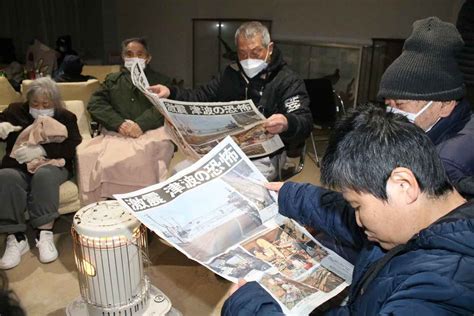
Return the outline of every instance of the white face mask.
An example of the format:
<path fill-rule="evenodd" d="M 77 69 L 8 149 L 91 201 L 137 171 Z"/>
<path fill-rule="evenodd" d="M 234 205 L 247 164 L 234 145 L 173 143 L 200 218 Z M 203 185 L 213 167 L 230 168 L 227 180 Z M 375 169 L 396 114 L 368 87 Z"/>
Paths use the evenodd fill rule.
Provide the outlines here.
<path fill-rule="evenodd" d="M 264 60 L 258 59 L 247 59 L 240 61 L 240 63 L 245 73 L 249 78 L 253 78 L 254 77 L 269 65 L 266 61 L 268 57 L 269 51 L 268 49 Z"/>
<path fill-rule="evenodd" d="M 412 113 L 401 110 L 393 107 L 387 106 L 386 110 L 389 112 L 400 114 L 406 117 L 411 123 L 415 123 L 416 118 L 422 114 L 433 102 L 434 101 L 429 101 L 419 112 L 415 113 Z M 435 123 L 425 130 L 425 132 L 429 131 L 440 119 L 439 117 L 438 119 Z"/>
<path fill-rule="evenodd" d="M 131 71 L 133 65 L 137 62 L 138 62 L 141 68 L 144 69 L 145 69 L 146 65 L 146 59 L 135 57 L 131 58 L 124 58 L 124 67 Z"/>
<path fill-rule="evenodd" d="M 40 116 L 48 116 L 53 117 L 54 115 L 54 108 L 46 109 L 39 109 L 31 108 L 30 106 L 29 111 L 30 115 L 35 119 L 36 119 Z"/>

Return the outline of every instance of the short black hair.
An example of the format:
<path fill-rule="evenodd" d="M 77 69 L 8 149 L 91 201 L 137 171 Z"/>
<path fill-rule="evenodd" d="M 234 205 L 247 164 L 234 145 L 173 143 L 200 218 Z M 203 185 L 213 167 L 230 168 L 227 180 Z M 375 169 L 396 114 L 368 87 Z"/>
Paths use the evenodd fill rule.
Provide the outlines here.
<path fill-rule="evenodd" d="M 321 182 L 330 188 L 342 190 L 347 189 L 370 194 L 381 200 L 387 201 L 386 184 L 393 170 L 398 167 L 404 167 L 410 169 L 414 174 L 422 192 L 426 192 L 429 196 L 437 197 L 453 190 L 437 152 L 432 142 L 423 130 L 411 123 L 403 115 L 387 112 L 384 108 L 370 104 L 351 110 L 337 122 L 330 137 L 328 147 L 322 160 L 321 171 Z"/>
<path fill-rule="evenodd" d="M 132 38 L 128 38 L 122 41 L 121 48 L 122 46 L 122 55 L 123 55 L 126 49 L 128 44 L 132 42 L 136 42 L 141 44 L 144 47 L 148 54 L 149 54 L 148 43 L 145 37 L 132 37 Z"/>
<path fill-rule="evenodd" d="M 0 315 L 19 316 L 25 316 L 26 313 L 21 306 L 18 298 L 14 292 L 9 289 L 9 284 L 8 279 L 4 271 L 0 271 Z"/>

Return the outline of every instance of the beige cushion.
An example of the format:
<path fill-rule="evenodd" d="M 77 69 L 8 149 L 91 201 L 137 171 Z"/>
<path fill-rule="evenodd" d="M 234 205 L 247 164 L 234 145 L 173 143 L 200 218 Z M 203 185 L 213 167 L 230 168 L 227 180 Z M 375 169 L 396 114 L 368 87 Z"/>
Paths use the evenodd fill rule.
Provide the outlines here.
<path fill-rule="evenodd" d="M 64 101 L 73 100 L 81 100 L 86 107 L 91 96 L 100 86 L 99 80 L 92 79 L 85 82 L 75 82 L 57 83 L 58 86 L 61 93 L 61 96 Z M 25 96 L 29 87 L 33 80 L 23 80 L 21 87 L 21 91 Z"/>
<path fill-rule="evenodd" d="M 80 203 L 78 193 L 78 188 L 75 182 L 69 180 L 61 184 L 59 191 L 59 199 L 60 201 L 59 210 L 58 210 L 60 214 L 64 214 L 77 211 L 80 207 Z"/>
<path fill-rule="evenodd" d="M 77 211 L 81 206 L 78 192 L 79 192 L 75 179 L 70 179 L 72 180 L 67 181 L 60 186 L 60 200 L 59 213 L 64 214 Z M 90 125 L 86 109 L 83 102 L 79 100 L 70 100 L 65 102 L 65 107 L 76 115 L 78 121 L 78 125 L 80 133 L 83 139 L 91 139 L 89 126 Z"/>
<path fill-rule="evenodd" d="M 1 78 L 0 76 L 0 111 L 2 111 L 10 104 L 16 102 L 21 102 L 24 100 L 23 99 L 22 95 L 18 92 L 16 92 L 9 82 L 7 78 L 2 76 Z"/>
<path fill-rule="evenodd" d="M 96 78 L 102 83 L 105 79 L 108 74 L 120 71 L 120 65 L 84 65 L 82 73 L 82 75 L 88 75 L 92 76 Z"/>
<path fill-rule="evenodd" d="M 84 140 L 90 138 L 90 122 L 89 118 L 88 113 L 84 104 L 83 101 L 79 100 L 67 100 L 69 101 L 64 101 L 66 109 L 70 111 L 76 115 L 79 131 Z"/>

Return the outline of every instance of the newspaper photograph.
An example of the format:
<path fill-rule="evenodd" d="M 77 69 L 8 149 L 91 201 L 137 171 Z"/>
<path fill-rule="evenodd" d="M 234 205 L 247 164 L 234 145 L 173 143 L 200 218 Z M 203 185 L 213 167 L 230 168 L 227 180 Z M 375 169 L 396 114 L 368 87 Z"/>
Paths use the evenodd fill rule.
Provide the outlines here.
<path fill-rule="evenodd" d="M 259 282 L 279 303 L 286 314 L 308 314 L 315 308 L 339 293 L 351 283 L 352 265 L 331 250 L 324 247 L 299 224 L 279 214 L 276 193 L 268 190 L 263 186 L 267 181 L 231 137 L 226 137 L 206 155 L 194 164 L 171 177 L 166 181 L 126 194 L 114 195 L 121 205 L 133 214 L 138 220 L 189 258 L 198 262 L 217 274 L 235 283 L 240 279 Z"/>
<path fill-rule="evenodd" d="M 256 158 L 268 155 L 284 147 L 283 143 L 278 135 L 268 133 L 263 125 L 266 119 L 258 110 L 252 100 L 225 102 L 189 102 L 161 99 L 155 94 L 148 90 L 149 84 L 144 72 L 139 63 L 134 63 L 131 73 L 133 83 L 166 118 L 165 128 L 174 141 L 189 158 L 196 160 L 206 154 L 227 136 L 231 136 L 249 158 Z"/>

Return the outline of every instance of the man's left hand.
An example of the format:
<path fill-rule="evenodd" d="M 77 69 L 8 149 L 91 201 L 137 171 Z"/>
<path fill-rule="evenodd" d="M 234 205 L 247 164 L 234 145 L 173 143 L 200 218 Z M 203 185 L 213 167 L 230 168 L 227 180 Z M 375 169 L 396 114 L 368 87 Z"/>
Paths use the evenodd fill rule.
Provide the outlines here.
<path fill-rule="evenodd" d="M 279 134 L 286 131 L 288 128 L 288 121 L 286 117 L 282 114 L 274 114 L 271 116 L 265 121 L 264 126 L 269 133 L 274 134 Z"/>

